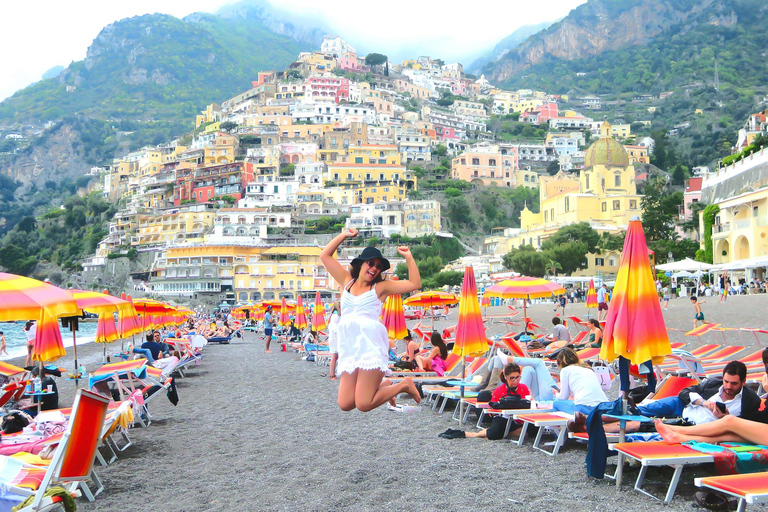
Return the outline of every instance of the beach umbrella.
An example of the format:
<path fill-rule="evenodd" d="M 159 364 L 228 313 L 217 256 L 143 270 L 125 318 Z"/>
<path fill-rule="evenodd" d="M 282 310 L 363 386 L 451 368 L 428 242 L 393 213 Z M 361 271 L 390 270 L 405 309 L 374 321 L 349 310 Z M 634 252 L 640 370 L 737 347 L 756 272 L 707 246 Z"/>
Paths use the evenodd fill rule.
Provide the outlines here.
<path fill-rule="evenodd" d="M 117 331 L 121 338 L 126 338 L 132 336 L 141 332 L 141 326 L 130 295 L 124 296 L 124 297 L 129 303 L 131 307 L 126 310 L 122 310 L 118 312 Z"/>
<path fill-rule="evenodd" d="M 281 304 L 280 312 L 278 316 L 278 325 L 285 327 L 290 324 L 290 313 L 285 297 L 283 297 Z"/>
<path fill-rule="evenodd" d="M 521 276 L 516 278 L 502 281 L 486 288 L 484 293 L 491 297 L 498 297 L 503 299 L 510 298 L 523 298 L 524 318 L 527 318 L 527 300 L 534 298 L 541 298 L 550 297 L 554 294 L 560 294 L 565 293 L 565 289 L 560 285 L 542 278 Z M 525 320 L 524 331 L 528 330 L 527 320 Z"/>
<path fill-rule="evenodd" d="M 120 337 L 115 325 L 113 313 L 128 312 L 134 308 L 128 300 L 112 296 L 105 292 L 103 293 L 88 290 L 68 289 L 68 291 L 76 301 L 79 309 L 92 313 L 98 314 L 99 321 L 97 328 L 96 343 L 103 343 L 112 342 Z M 76 332 L 78 328 L 78 323 L 76 319 L 70 322 L 70 329 L 72 333 L 75 373 L 77 373 L 78 363 L 76 336 Z M 106 346 L 104 350 L 106 355 Z"/>
<path fill-rule="evenodd" d="M 594 284 L 594 280 L 591 278 L 586 296 L 586 306 L 588 310 L 594 309 L 598 307 L 597 297 L 597 293 Z"/>
<path fill-rule="evenodd" d="M 324 306 L 321 299 L 319 291 L 317 291 L 314 302 L 314 309 L 312 319 L 313 329 L 317 332 L 322 329 L 326 328 L 327 324 L 325 317 L 325 313 Z"/>
<path fill-rule="evenodd" d="M 480 310 L 480 305 L 478 301 L 476 284 L 473 267 L 466 267 L 460 294 L 459 313 L 454 344 L 452 352 L 462 358 L 462 382 L 465 378 L 466 357 L 485 353 L 488 349 L 488 344 L 485 332 L 486 331 Z M 464 398 L 464 390 L 465 386 L 461 386 L 461 397 Z M 459 418 L 463 418 L 463 410 L 460 409 Z M 460 406 L 463 407 L 463 399 Z"/>
<path fill-rule="evenodd" d="M 406 325 L 406 321 L 403 306 L 402 296 L 399 294 L 394 294 L 388 296 L 383 307 L 383 323 L 387 329 L 388 335 L 390 339 L 402 339 L 406 336 L 408 331 Z"/>
<path fill-rule="evenodd" d="M 69 293 L 51 284 L 18 275 L 0 272 L 0 321 L 16 321 L 37 319 L 36 335 L 32 358 L 41 363 L 57 359 L 65 354 L 63 343 L 57 319 L 61 317 L 74 316 L 81 314 L 76 302 Z"/>
<path fill-rule="evenodd" d="M 299 329 L 303 329 L 307 327 L 308 323 L 306 317 L 305 309 L 303 303 L 301 295 L 298 295 L 297 300 L 296 311 L 295 326 Z M 313 329 L 317 332 L 317 329 L 313 325 Z"/>
<path fill-rule="evenodd" d="M 442 306 L 455 304 L 459 302 L 459 297 L 452 293 L 437 291 L 426 291 L 411 296 L 404 300 L 403 304 L 408 306 L 415 307 L 429 308 L 432 319 L 432 330 L 434 330 L 434 311 L 431 309 L 436 306 Z"/>
<path fill-rule="evenodd" d="M 623 358 L 634 364 L 641 364 L 650 360 L 655 364 L 661 362 L 665 356 L 672 352 L 655 285 L 655 278 L 651 271 L 646 241 L 641 222 L 634 216 L 627 230 L 618 273 L 604 331 L 600 357 L 607 361 L 612 361 L 617 357 Z M 628 371 L 628 364 L 622 364 L 622 371 Z M 624 375 L 625 383 L 630 376 Z"/>

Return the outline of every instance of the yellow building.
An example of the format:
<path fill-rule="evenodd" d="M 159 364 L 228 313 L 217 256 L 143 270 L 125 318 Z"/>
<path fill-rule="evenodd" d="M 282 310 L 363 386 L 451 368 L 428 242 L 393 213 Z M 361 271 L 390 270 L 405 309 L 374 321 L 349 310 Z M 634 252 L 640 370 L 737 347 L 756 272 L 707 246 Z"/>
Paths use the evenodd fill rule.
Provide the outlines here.
<path fill-rule="evenodd" d="M 521 113 L 535 110 L 537 108 L 544 103 L 542 99 L 528 98 L 514 101 L 510 104 L 511 112 L 519 112 Z"/>
<path fill-rule="evenodd" d="M 215 216 L 215 212 L 206 205 L 195 205 L 183 210 L 173 210 L 154 215 L 146 215 L 138 218 L 138 228 L 135 235 L 131 236 L 130 245 L 135 246 L 164 244 L 172 242 L 195 241 L 202 241 L 204 235 L 212 230 Z"/>
<path fill-rule="evenodd" d="M 347 147 L 347 155 L 342 159 L 341 163 L 366 164 L 374 164 L 399 166 L 401 163 L 401 157 L 397 145 L 366 145 L 352 146 Z"/>
<path fill-rule="evenodd" d="M 624 147 L 627 152 L 629 159 L 631 164 L 639 163 L 644 164 L 649 164 L 650 162 L 648 154 L 648 148 L 644 146 L 625 145 Z"/>
<path fill-rule="evenodd" d="M 363 184 L 369 182 L 391 182 L 395 183 L 399 182 L 405 185 L 409 189 L 416 190 L 417 184 L 417 178 L 413 172 L 400 165 L 380 164 L 334 163 L 336 164 L 328 164 L 328 174 L 331 180 L 337 183 L 350 184 Z"/>
<path fill-rule="evenodd" d="M 492 246 L 495 254 L 504 254 L 521 245 L 531 245 L 539 249 L 543 242 L 561 228 L 574 223 L 587 222 L 598 232 L 618 233 L 625 230 L 631 217 L 643 214 L 640 207 L 641 196 L 636 193 L 635 171 L 623 146 L 610 136 L 610 126 L 606 121 L 601 128 L 601 137 L 585 151 L 585 165 L 577 177 L 561 172 L 552 177 L 542 177 L 540 185 L 540 212 L 535 213 L 526 208 L 521 213 L 521 229 L 506 229 L 505 236 L 486 239 L 486 246 Z"/>
<path fill-rule="evenodd" d="M 216 103 L 213 103 L 206 106 L 206 109 L 196 116 L 196 122 L 195 126 L 196 128 L 206 123 L 210 123 L 218 121 L 221 109 L 220 105 Z"/>
<path fill-rule="evenodd" d="M 403 233 L 408 236 L 413 237 L 436 232 L 441 231 L 441 206 L 438 200 L 424 200 L 412 201 L 414 200 L 405 202 L 404 206 Z"/>

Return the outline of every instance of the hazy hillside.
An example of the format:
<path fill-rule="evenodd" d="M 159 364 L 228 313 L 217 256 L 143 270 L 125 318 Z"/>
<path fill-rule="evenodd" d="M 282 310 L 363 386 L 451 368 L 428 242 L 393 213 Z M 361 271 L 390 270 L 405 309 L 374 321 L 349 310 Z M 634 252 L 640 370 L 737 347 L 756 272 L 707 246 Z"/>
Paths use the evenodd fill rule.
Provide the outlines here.
<path fill-rule="evenodd" d="M 531 36 L 552 25 L 554 21 L 549 21 L 534 25 L 527 25 L 520 27 L 508 36 L 495 45 L 493 49 L 485 52 L 465 68 L 468 73 L 476 74 L 478 76 L 483 72 L 483 68 L 490 63 L 495 62 L 503 58 L 507 53 L 516 48 L 527 39 Z"/>

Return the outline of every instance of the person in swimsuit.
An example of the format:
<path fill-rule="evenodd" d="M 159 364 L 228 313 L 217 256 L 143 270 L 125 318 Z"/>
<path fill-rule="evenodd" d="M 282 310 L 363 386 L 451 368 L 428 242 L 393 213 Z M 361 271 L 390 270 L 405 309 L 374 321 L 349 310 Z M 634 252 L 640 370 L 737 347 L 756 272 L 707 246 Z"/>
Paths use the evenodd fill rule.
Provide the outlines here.
<path fill-rule="evenodd" d="M 387 331 L 380 319 L 383 303 L 388 295 L 409 293 L 420 288 L 421 282 L 419 271 L 409 248 L 405 246 L 398 247 L 397 251 L 406 261 L 409 279 L 405 280 L 384 280 L 381 274 L 390 268 L 390 264 L 375 247 L 368 247 L 350 263 L 350 270 L 345 269 L 334 257 L 335 252 L 344 240 L 357 236 L 357 229 L 351 228 L 334 238 L 320 253 L 321 260 L 328 271 L 342 288 L 341 305 L 341 316 L 337 326 L 338 352 L 337 373 L 340 377 L 338 400 L 339 407 L 346 412 L 356 408 L 362 412 L 370 411 L 393 399 L 401 393 L 407 393 L 419 404 L 421 395 L 410 377 L 396 384 L 383 380 L 388 368 L 389 341 Z"/>

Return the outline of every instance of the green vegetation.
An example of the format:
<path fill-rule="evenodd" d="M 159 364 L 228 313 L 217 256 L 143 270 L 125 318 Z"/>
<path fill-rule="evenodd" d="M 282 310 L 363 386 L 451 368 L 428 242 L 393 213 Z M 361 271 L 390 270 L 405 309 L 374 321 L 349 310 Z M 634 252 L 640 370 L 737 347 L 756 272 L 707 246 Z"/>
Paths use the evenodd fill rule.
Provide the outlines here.
<path fill-rule="evenodd" d="M 346 220 L 350 216 L 346 215 L 336 217 L 322 216 L 317 219 L 308 219 L 305 223 L 305 234 L 324 234 L 337 233 L 344 229 Z"/>
<path fill-rule="evenodd" d="M 389 242 L 396 245 L 409 245 L 417 265 L 422 281 L 422 289 L 429 289 L 440 288 L 447 285 L 451 286 L 460 285 L 463 278 L 463 272 L 449 271 L 442 272 L 442 268 L 449 262 L 457 259 L 464 255 L 464 249 L 456 238 L 446 238 L 430 235 L 414 238 L 397 235 L 392 235 Z M 395 270 L 395 274 L 402 279 L 408 279 L 407 266 L 403 263 L 399 263 Z"/>
<path fill-rule="evenodd" d="M 487 124 L 488 131 L 492 132 L 500 139 L 506 141 L 520 140 L 545 139 L 547 132 L 546 128 L 540 128 L 529 123 L 518 121 L 520 113 L 514 113 L 509 115 L 501 116 L 492 115 Z"/>
<path fill-rule="evenodd" d="M 698 261 L 709 263 L 713 263 L 713 252 L 712 229 L 715 222 L 715 218 L 720 210 L 718 205 L 708 205 L 704 210 L 703 216 L 705 249 L 696 251 L 695 258 Z"/>
<path fill-rule="evenodd" d="M 80 268 L 80 260 L 87 255 L 94 253 L 99 243 L 108 233 L 107 228 L 108 222 L 117 210 L 116 206 L 107 202 L 96 192 L 84 198 L 73 196 L 66 200 L 63 209 L 54 210 L 36 219 L 31 216 L 24 217 L 0 241 L 0 264 L 11 273 L 29 275 L 40 260 L 54 263 L 66 269 L 75 270 Z M 126 256 L 135 258 L 137 254 L 129 251 Z"/>

